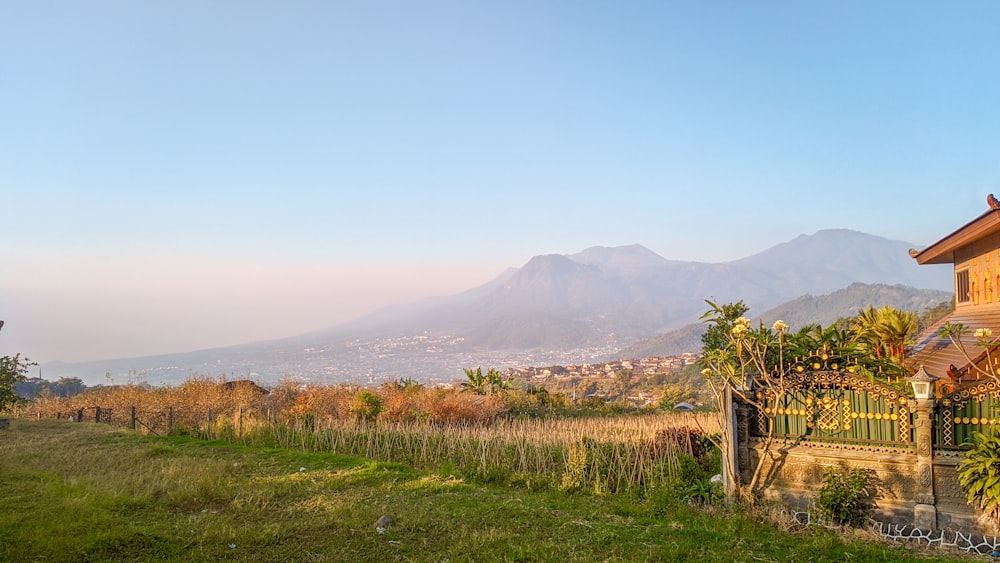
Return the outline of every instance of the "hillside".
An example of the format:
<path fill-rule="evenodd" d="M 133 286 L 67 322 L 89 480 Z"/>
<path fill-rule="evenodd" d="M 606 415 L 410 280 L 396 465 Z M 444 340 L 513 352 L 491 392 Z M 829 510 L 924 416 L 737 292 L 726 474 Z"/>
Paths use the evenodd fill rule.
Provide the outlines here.
<path fill-rule="evenodd" d="M 878 307 L 889 306 L 901 310 L 919 312 L 951 299 L 951 294 L 943 291 L 920 289 L 899 285 L 853 283 L 846 288 L 821 296 L 805 295 L 770 309 L 759 315 L 753 315 L 753 309 L 747 314 L 768 325 L 779 319 L 783 320 L 791 326 L 793 330 L 809 324 L 828 326 L 841 318 L 853 316 L 868 306 Z M 617 357 L 624 358 L 639 358 L 657 356 L 668 356 L 701 350 L 701 337 L 705 328 L 702 323 L 693 323 L 676 330 L 667 332 L 623 348 Z"/>

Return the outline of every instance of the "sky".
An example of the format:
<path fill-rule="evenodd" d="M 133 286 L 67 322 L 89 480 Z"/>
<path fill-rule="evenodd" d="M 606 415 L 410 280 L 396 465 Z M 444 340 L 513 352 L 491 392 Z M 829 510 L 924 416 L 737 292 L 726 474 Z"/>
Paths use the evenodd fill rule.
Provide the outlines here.
<path fill-rule="evenodd" d="M 925 247 L 985 211 L 985 194 L 1000 191 L 1000 3 L 724 1 L 296 1 L 0 1 L 0 320 L 0 355 L 19 352 L 36 361 L 78 361 L 179 352 L 289 336 L 346 322 L 384 306 L 476 287 L 540 254 L 571 254 L 589 247 L 641 244 L 668 259 L 720 262 L 738 259 L 823 228 L 848 228 Z"/>

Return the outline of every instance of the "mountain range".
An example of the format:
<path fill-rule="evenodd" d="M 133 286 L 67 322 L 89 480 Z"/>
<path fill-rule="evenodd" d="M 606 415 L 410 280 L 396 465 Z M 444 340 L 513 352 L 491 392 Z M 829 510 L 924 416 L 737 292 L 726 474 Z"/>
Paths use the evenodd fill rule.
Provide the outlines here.
<path fill-rule="evenodd" d="M 581 347 L 607 344 L 610 340 L 623 345 L 693 322 L 706 309 L 705 298 L 724 303 L 741 299 L 756 310 L 765 310 L 802 295 L 829 293 L 855 283 L 903 285 L 919 288 L 946 289 L 951 287 L 950 268 L 918 266 L 908 254 L 910 244 L 847 230 L 827 230 L 802 236 L 749 257 L 728 263 L 672 262 L 639 245 L 612 248 L 594 247 L 573 255 L 537 255 L 521 268 L 508 270 L 488 284 L 451 297 L 428 300 L 405 309 L 392 308 L 324 334 L 364 333 L 368 330 L 401 334 L 425 331 L 461 334 L 467 346 L 495 349 L 546 347 Z"/>
<path fill-rule="evenodd" d="M 849 230 L 825 230 L 802 236 L 742 259 L 721 264 L 668 260 L 640 245 L 589 248 L 576 254 L 535 256 L 520 268 L 510 268 L 489 283 L 452 296 L 430 298 L 400 306 L 389 307 L 344 325 L 280 340 L 166 356 L 43 366 L 48 376 L 77 376 L 86 379 L 105 374 L 143 373 L 153 383 L 176 381 L 191 374 L 240 374 L 271 382 L 289 374 L 308 379 L 368 381 L 406 377 L 455 379 L 462 367 L 528 365 L 566 358 L 569 364 L 627 352 L 629 346 L 697 321 L 706 308 L 705 299 L 721 303 L 742 300 L 755 310 L 767 310 L 800 297 L 835 292 L 856 283 L 879 284 L 884 288 L 871 292 L 872 304 L 884 305 L 885 287 L 897 285 L 942 291 L 952 288 L 950 266 L 918 266 L 907 252 L 914 245 Z M 866 291 L 858 286 L 856 303 L 863 303 Z M 943 301 L 951 293 L 917 299 Z M 825 307 L 812 307 L 816 314 Z"/>
<path fill-rule="evenodd" d="M 880 307 L 887 306 L 906 311 L 921 312 L 951 299 L 951 292 L 932 289 L 918 289 L 904 285 L 868 284 L 857 282 L 847 287 L 828 294 L 816 296 L 808 294 L 782 304 L 754 317 L 754 321 L 769 326 L 779 319 L 787 323 L 793 331 L 809 325 L 829 326 L 840 319 L 854 316 L 868 306 Z M 701 348 L 701 336 L 705 333 L 706 325 L 700 322 L 686 325 L 678 329 L 636 342 L 622 349 L 617 356 L 623 358 L 639 358 L 677 355 Z"/>

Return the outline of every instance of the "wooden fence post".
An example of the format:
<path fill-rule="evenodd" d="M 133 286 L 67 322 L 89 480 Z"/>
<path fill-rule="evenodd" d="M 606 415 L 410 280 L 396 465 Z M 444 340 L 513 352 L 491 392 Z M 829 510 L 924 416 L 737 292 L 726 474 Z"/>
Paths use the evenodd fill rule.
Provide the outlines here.
<path fill-rule="evenodd" d="M 83 418 L 84 414 L 83 412 L 83 408 L 79 408 L 77 414 L 76 422 L 83 422 Z"/>
<path fill-rule="evenodd" d="M 131 428 L 134 432 L 137 428 L 137 413 L 135 405 L 131 406 Z"/>
<path fill-rule="evenodd" d="M 169 407 L 168 408 L 168 433 L 172 433 L 173 427 L 173 407 L 171 406 Z"/>

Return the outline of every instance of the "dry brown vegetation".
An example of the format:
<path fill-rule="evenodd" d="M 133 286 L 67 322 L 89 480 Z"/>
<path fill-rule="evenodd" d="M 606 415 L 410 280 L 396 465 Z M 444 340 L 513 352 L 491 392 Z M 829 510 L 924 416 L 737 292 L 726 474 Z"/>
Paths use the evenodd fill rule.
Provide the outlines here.
<path fill-rule="evenodd" d="M 66 399 L 38 398 L 21 410 L 24 417 L 96 420 L 98 407 L 109 410 L 111 424 L 133 427 L 140 432 L 162 434 L 179 431 L 256 446 L 297 448 L 363 456 L 372 460 L 400 462 L 486 481 L 502 480 L 534 486 L 557 486 L 568 489 L 593 488 L 597 493 L 631 490 L 669 481 L 677 474 L 681 462 L 679 454 L 705 459 L 699 436 L 716 431 L 709 416 L 668 412 L 606 416 L 512 416 L 511 404 L 520 409 L 538 398 L 516 391 L 481 395 L 449 389 L 435 389 L 387 384 L 373 390 L 343 385 L 304 385 L 285 380 L 268 392 L 251 383 L 197 378 L 175 387 L 151 388 L 133 385 L 98 389 Z"/>

